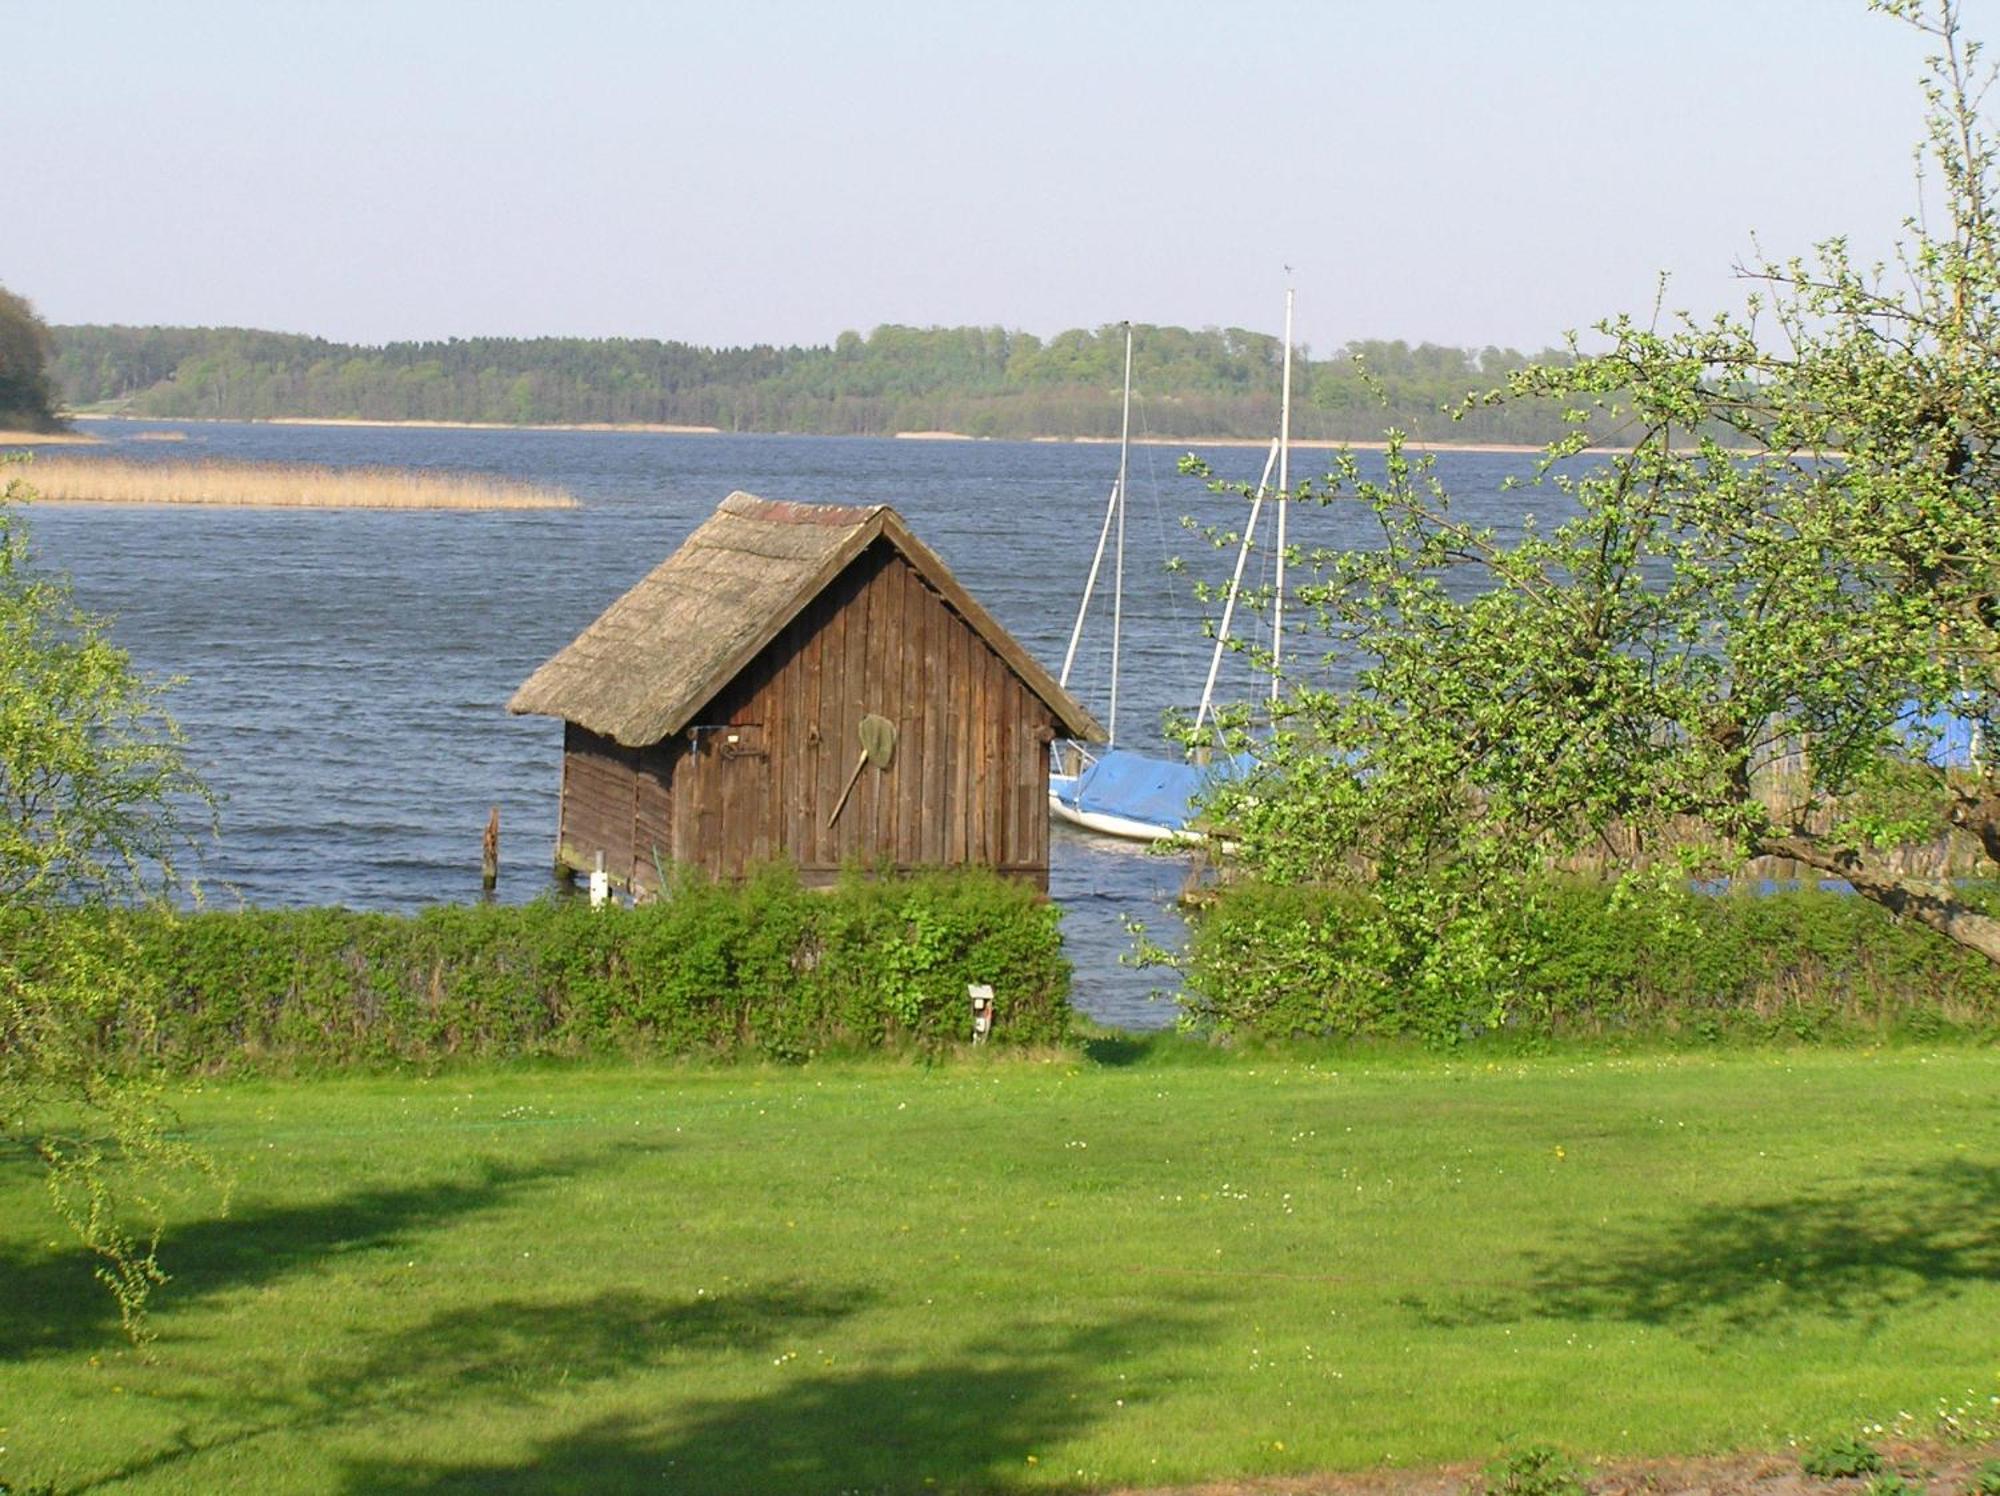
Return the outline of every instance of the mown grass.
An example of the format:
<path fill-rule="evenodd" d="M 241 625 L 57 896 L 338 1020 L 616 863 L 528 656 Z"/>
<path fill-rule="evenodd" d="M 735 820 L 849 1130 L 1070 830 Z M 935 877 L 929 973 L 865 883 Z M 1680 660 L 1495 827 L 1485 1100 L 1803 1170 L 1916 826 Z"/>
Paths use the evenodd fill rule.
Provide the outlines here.
<path fill-rule="evenodd" d="M 1175 1044 L 1104 1037 L 1085 1054 L 753 1068 L 549 1067 L 219 1085 L 187 1098 L 185 1121 L 236 1177 L 231 1214 L 182 1219 L 161 1249 L 176 1280 L 158 1296 L 152 1361 L 122 1344 L 108 1300 L 52 1229 L 30 1160 L 0 1161 L 0 1475 L 75 1491 L 1042 1491 L 1468 1459 L 1543 1440 L 1586 1456 L 1771 1449 L 1994 1394 L 2000 1284 L 2000 1054 L 1974 1048 L 1454 1060 L 1272 1053 L 1179 1064 Z"/>
<path fill-rule="evenodd" d="M 21 475 L 43 502 L 70 503 L 227 505 L 255 507 L 438 509 L 543 509 L 576 507 L 576 498 L 557 488 L 472 473 L 385 468 L 337 468 L 318 464 L 208 460 L 192 462 L 147 462 L 39 457 Z"/>

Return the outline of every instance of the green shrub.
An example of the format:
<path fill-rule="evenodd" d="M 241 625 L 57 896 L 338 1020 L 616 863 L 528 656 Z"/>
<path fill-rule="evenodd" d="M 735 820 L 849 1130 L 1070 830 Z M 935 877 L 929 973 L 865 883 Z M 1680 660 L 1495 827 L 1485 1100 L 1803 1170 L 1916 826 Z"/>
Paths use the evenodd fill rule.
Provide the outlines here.
<path fill-rule="evenodd" d="M 1697 1041 L 1738 1035 L 1811 1039 L 1890 1030 L 1924 1038 L 2000 1029 L 2000 968 L 1857 897 L 1816 891 L 1785 891 L 1757 897 L 1718 897 L 1687 890 L 1619 899 L 1606 884 L 1566 880 L 1547 883 L 1508 922 L 1479 931 L 1500 953 L 1492 980 L 1427 982 L 1421 944 L 1454 938 L 1447 915 L 1433 934 L 1361 890 L 1242 883 L 1227 886 L 1194 918 L 1183 966 L 1187 1005 L 1193 1017 L 1220 1029 L 1265 1037 L 1407 1037 L 1452 1044 L 1499 1028 L 1525 1037 L 1666 1032 Z"/>
<path fill-rule="evenodd" d="M 56 951 L 48 919 L 130 937 L 159 984 L 158 1019 L 148 1029 L 109 1018 L 95 1038 L 104 1051 L 180 1069 L 418 1061 L 624 1049 L 667 1054 L 741 1054 L 793 1059 L 831 1048 L 946 1045 L 970 1038 L 969 982 L 994 986 L 998 1042 L 1054 1043 L 1068 1034 L 1070 969 L 1061 949 L 1057 909 L 1025 886 L 982 872 L 942 872 L 905 879 L 849 878 L 832 891 L 805 891 L 787 870 L 771 870 L 738 887 L 688 881 L 667 898 L 637 908 L 593 910 L 577 900 L 519 907 L 444 906 L 407 917 L 329 909 L 159 914 L 94 910 L 39 917 L 0 915 L 0 938 L 32 965 L 38 950 Z"/>
<path fill-rule="evenodd" d="M 1965 1496 L 2000 1496 L 2000 1459 L 1986 1461 L 1973 1472 L 1965 1487 Z"/>
<path fill-rule="evenodd" d="M 1864 1488 L 1864 1496 L 1922 1496 L 1923 1487 L 1895 1470 L 1888 1470 L 1872 1475 Z"/>
<path fill-rule="evenodd" d="M 1805 1474 L 1822 1479 L 1852 1478 L 1867 1474 L 1876 1474 L 1884 1471 L 1884 1463 L 1880 1454 L 1872 1444 L 1855 1436 L 1843 1436 L 1815 1446 L 1801 1460 L 1801 1469 Z"/>
<path fill-rule="evenodd" d="M 1586 1490 L 1581 1471 L 1560 1451 L 1549 1445 L 1531 1445 L 1503 1456 L 1489 1464 L 1484 1471 L 1483 1489 L 1487 1496 L 1583 1496 Z"/>

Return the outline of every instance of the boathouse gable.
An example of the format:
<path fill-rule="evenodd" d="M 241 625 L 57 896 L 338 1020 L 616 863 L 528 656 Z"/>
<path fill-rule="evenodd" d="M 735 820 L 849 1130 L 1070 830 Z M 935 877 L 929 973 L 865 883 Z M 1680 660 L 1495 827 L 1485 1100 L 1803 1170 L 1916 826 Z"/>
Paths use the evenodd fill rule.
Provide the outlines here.
<path fill-rule="evenodd" d="M 687 543 L 532 676 L 509 706 L 566 720 L 558 863 L 577 872 L 592 869 L 600 852 L 614 881 L 648 893 L 675 864 L 733 880 L 762 863 L 790 860 L 808 883 L 829 882 L 851 862 L 899 869 L 979 863 L 1047 887 L 1047 744 L 1053 736 L 1100 739 L 1098 725 L 971 597 L 891 509 L 780 504 L 734 493 Z M 894 738 L 886 766 L 863 759 L 863 718 L 886 721 Z"/>

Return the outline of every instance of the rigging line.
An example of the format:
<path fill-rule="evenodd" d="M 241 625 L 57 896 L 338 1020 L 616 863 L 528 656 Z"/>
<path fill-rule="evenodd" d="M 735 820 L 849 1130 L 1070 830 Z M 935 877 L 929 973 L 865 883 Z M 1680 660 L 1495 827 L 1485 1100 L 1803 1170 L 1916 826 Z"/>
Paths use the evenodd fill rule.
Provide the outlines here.
<path fill-rule="evenodd" d="M 1118 485 L 1114 482 L 1107 504 L 1104 521 L 1066 652 L 1058 684 L 1066 688 L 1069 681 L 1091 601 L 1111 531 L 1113 519 L 1119 503 Z"/>
<path fill-rule="evenodd" d="M 1239 550 L 1222 617 L 1217 631 L 1214 649 L 1195 724 L 1198 732 L 1211 710 L 1214 690 L 1229 636 L 1228 632 L 1240 591 L 1243 571 L 1253 544 L 1257 522 L 1266 496 L 1273 466 L 1277 460 L 1277 446 L 1274 442 L 1256 491 L 1239 546 Z"/>
<path fill-rule="evenodd" d="M 1191 648 L 1191 639 L 1180 608 L 1181 590 L 1174 573 L 1168 569 L 1171 550 L 1158 475 L 1158 451 L 1146 426 L 1146 403 L 1143 397 L 1135 402 L 1142 435 L 1138 438 L 1145 450 L 1148 486 L 1158 550 L 1159 569 L 1163 580 L 1162 590 L 1167 601 L 1172 627 L 1173 653 L 1183 666 L 1192 664 L 1196 657 Z"/>

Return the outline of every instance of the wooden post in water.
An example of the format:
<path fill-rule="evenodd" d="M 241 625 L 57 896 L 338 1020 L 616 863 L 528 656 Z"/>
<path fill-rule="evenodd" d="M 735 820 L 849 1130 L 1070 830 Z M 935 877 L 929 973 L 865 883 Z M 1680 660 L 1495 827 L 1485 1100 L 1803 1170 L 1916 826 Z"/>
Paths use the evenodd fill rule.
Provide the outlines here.
<path fill-rule="evenodd" d="M 500 821 L 498 805 L 491 809 L 482 844 L 482 889 L 489 894 L 496 889 L 499 867 Z"/>

